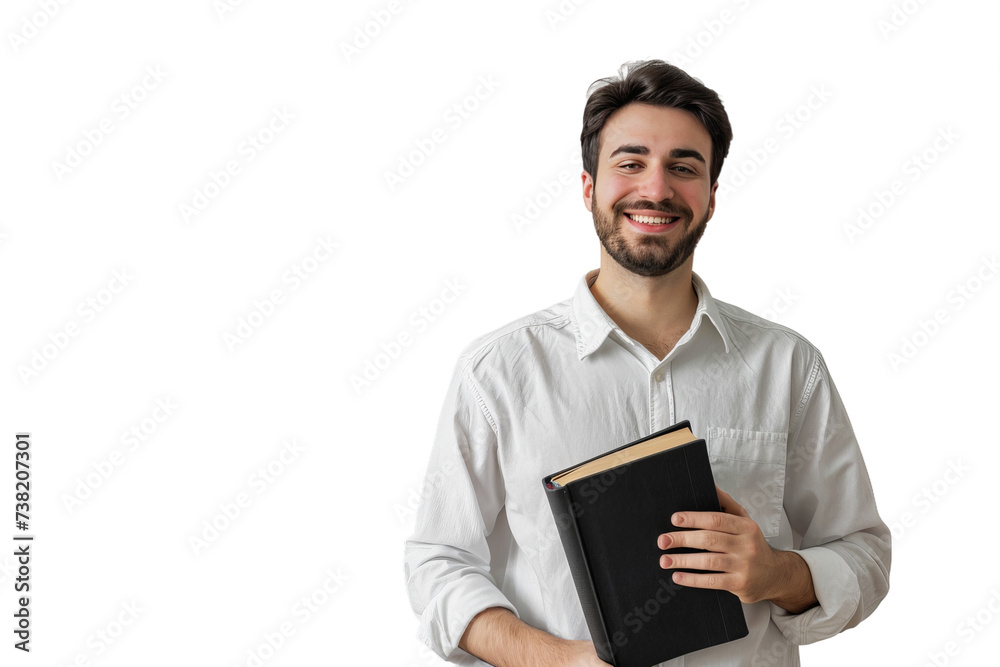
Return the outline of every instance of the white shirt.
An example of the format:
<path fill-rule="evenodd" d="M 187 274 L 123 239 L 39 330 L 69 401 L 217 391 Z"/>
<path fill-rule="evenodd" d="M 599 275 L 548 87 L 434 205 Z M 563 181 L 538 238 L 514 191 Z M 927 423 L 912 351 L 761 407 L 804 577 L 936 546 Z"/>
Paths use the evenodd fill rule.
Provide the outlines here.
<path fill-rule="evenodd" d="M 799 665 L 797 645 L 815 642 L 857 625 L 875 609 L 888 591 L 890 532 L 878 515 L 867 471 L 843 404 L 819 351 L 794 331 L 712 298 L 702 279 L 692 276 L 699 303 L 690 328 L 662 361 L 624 333 L 599 306 L 589 289 L 598 271 L 583 276 L 573 298 L 517 320 L 473 341 L 459 357 L 440 417 L 413 535 L 405 544 L 405 572 L 411 604 L 419 619 L 418 637 L 440 656 L 462 665 L 485 665 L 457 647 L 470 619 L 487 607 L 507 607 L 525 622 L 564 639 L 591 639 L 542 484 L 542 477 L 686 419 L 697 437 L 706 439 L 716 483 L 748 510 L 772 548 L 797 551 L 809 566 L 819 605 L 795 615 L 767 601 L 744 606 L 749 636 L 660 664 L 669 667 Z"/>

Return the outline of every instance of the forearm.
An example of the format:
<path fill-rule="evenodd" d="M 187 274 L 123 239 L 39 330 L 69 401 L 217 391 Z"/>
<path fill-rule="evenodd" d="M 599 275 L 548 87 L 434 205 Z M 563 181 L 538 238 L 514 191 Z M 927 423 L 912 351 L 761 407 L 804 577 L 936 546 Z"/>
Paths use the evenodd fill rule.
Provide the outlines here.
<path fill-rule="evenodd" d="M 459 644 L 460 648 L 482 660 L 498 667 L 512 667 L 561 664 L 567 642 L 526 624 L 508 609 L 493 606 L 476 615 L 469 624 Z"/>

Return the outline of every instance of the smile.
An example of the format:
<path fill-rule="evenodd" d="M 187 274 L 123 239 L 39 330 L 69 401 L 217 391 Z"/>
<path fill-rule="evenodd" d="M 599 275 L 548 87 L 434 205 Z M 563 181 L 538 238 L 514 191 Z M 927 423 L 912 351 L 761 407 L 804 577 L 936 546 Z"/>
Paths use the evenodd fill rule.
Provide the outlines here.
<path fill-rule="evenodd" d="M 679 216 L 666 216 L 662 217 L 656 216 L 634 215 L 625 213 L 626 217 L 635 222 L 650 225 L 660 225 L 669 224 L 678 220 L 679 220 Z"/>

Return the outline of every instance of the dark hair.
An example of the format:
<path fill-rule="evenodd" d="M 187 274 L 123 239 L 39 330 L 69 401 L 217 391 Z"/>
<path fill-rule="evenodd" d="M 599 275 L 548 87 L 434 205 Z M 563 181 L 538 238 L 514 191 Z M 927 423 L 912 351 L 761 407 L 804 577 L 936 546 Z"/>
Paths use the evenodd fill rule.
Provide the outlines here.
<path fill-rule="evenodd" d="M 702 123 L 713 141 L 710 168 L 710 185 L 717 181 L 732 139 L 732 131 L 726 111 L 717 93 L 682 70 L 661 60 L 627 62 L 620 68 L 618 76 L 599 79 L 588 89 L 588 99 L 584 111 L 581 144 L 583 167 L 596 182 L 597 163 L 599 158 L 601 132 L 608 119 L 618 110 L 631 103 L 643 103 L 686 110 L 691 113 Z"/>

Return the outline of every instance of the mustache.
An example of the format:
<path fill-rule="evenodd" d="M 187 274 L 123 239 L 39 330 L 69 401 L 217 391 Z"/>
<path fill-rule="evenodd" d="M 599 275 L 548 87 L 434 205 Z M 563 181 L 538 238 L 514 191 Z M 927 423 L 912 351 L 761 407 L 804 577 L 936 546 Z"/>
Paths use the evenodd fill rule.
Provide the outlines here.
<path fill-rule="evenodd" d="M 689 209 L 676 206 L 671 203 L 657 203 L 646 200 L 639 200 L 639 201 L 619 203 L 613 207 L 613 211 L 616 217 L 623 214 L 624 210 L 628 208 L 650 210 L 670 215 L 685 217 L 692 215 Z"/>

